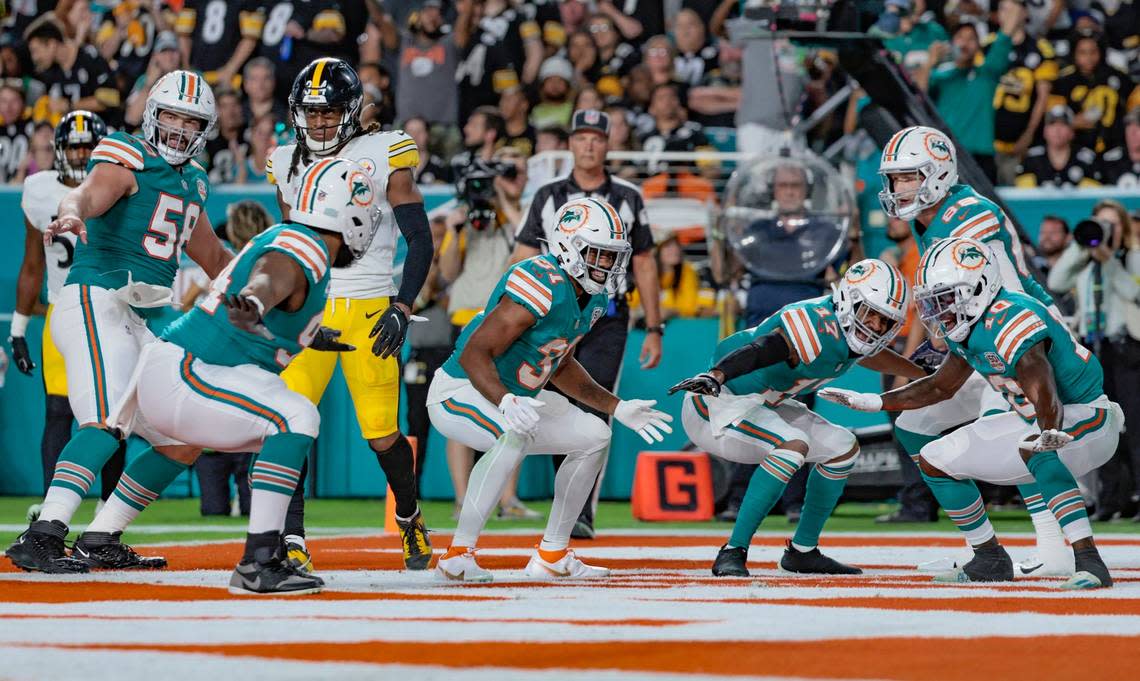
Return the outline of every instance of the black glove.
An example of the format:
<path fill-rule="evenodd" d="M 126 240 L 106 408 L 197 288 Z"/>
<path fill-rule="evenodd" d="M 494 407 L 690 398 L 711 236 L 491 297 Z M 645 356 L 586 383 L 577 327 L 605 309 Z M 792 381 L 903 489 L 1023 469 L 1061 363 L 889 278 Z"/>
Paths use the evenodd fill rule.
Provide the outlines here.
<path fill-rule="evenodd" d="M 406 337 L 410 322 L 408 314 L 401 308 L 395 305 L 390 305 L 380 316 L 370 333 L 368 338 L 376 338 L 372 348 L 373 354 L 385 359 L 394 355 L 398 355 Z"/>
<path fill-rule="evenodd" d="M 253 334 L 259 335 L 269 340 L 273 340 L 274 336 L 264 325 L 259 305 L 253 301 L 251 297 L 240 294 L 229 294 L 224 297 L 223 302 L 226 308 L 228 317 L 235 327 Z"/>
<path fill-rule="evenodd" d="M 12 359 L 20 372 L 26 375 L 31 375 L 36 366 L 31 357 L 25 336 L 12 336 L 9 340 L 12 350 Z"/>
<path fill-rule="evenodd" d="M 933 374 L 941 365 L 945 359 L 946 352 L 938 350 L 931 344 L 929 340 L 924 340 L 915 350 L 909 358 L 913 362 L 929 374 Z"/>
<path fill-rule="evenodd" d="M 709 396 L 719 396 L 721 389 L 721 383 L 710 373 L 706 372 L 684 380 L 671 387 L 668 392 L 669 396 L 680 391 L 686 391 Z"/>
<path fill-rule="evenodd" d="M 346 352 L 356 350 L 355 346 L 344 343 L 337 340 L 341 335 L 341 331 L 322 326 L 318 330 L 308 347 L 312 350 L 334 352 Z"/>

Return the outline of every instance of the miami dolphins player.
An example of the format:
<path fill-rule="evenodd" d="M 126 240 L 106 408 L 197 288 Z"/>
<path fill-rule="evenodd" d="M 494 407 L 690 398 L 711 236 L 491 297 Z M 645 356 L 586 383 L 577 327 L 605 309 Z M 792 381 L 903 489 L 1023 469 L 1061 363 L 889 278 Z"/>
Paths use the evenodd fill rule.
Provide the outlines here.
<path fill-rule="evenodd" d="M 823 555 L 817 547 L 819 536 L 840 497 L 860 450 L 854 434 L 814 413 L 796 398 L 810 393 L 847 372 L 856 363 L 886 373 L 916 378 L 927 375 L 921 368 L 887 349 L 906 319 L 909 297 L 905 279 L 896 268 L 878 259 L 865 259 L 850 267 L 832 294 L 787 305 L 753 328 L 728 336 L 716 346 L 713 369 L 674 385 L 669 392 L 686 391 L 681 419 L 692 442 L 707 452 L 737 463 L 760 464 L 752 476 L 730 539 L 720 550 L 711 570 L 715 576 L 748 576 L 746 561 L 750 541 L 796 471 L 807 462 L 816 464 L 810 473 L 803 510 L 795 533 L 778 565 L 791 573 L 858 574 L 862 571 Z"/>
<path fill-rule="evenodd" d="M 348 351 L 351 347 L 335 340 L 340 333 L 322 326 L 330 268 L 347 267 L 364 254 L 380 222 L 375 189 L 367 172 L 353 161 L 335 158 L 314 165 L 303 173 L 303 196 L 299 197 L 289 223 L 277 225 L 256 236 L 215 280 L 209 294 L 195 308 L 175 321 L 140 357 L 135 393 L 112 418 L 128 430 L 142 428 L 173 441 L 220 451 L 260 451 L 249 473 L 252 487 L 250 519 L 244 556 L 233 574 L 229 587 L 232 593 L 314 593 L 324 585 L 320 578 L 298 570 L 286 561 L 281 534 L 287 507 L 300 475 L 300 468 L 318 435 L 320 418 L 315 405 L 287 387 L 278 374 L 306 347 L 320 351 Z M 153 461 L 133 461 L 123 477 L 132 481 L 127 499 L 132 514 L 119 514 L 118 532 L 173 479 L 142 477 L 155 470 L 179 467 L 156 452 L 143 453 Z"/>
<path fill-rule="evenodd" d="M 73 264 L 51 315 L 52 337 L 65 360 L 70 406 L 81 427 L 61 453 L 39 516 L 5 553 L 21 569 L 50 572 L 83 572 L 88 564 L 65 556 L 67 525 L 99 470 L 119 446 L 122 434 L 106 425 L 112 407 L 124 398 L 141 349 L 155 338 L 145 324 L 153 309 L 171 304 L 171 286 L 183 250 L 214 278 L 232 258 L 217 239 L 203 209 L 210 189 L 207 174 L 193 159 L 203 149 L 217 119 L 212 91 L 197 73 L 176 70 L 159 79 L 148 93 L 141 138 L 118 131 L 103 138 L 92 153 L 86 179 L 62 200 L 57 216 L 44 231 L 45 244 L 66 231 L 79 236 Z M 119 567 L 151 567 L 109 533 L 91 535 L 107 543 L 79 548 L 102 555 L 100 562 Z M 165 449 L 170 456 L 189 456 L 191 448 L 172 446 Z"/>
<path fill-rule="evenodd" d="M 1121 409 L 1104 395 L 1102 366 L 1093 354 L 1074 340 L 1068 329 L 1051 315 L 1047 307 L 1032 296 L 1004 288 L 998 260 L 990 248 L 978 240 L 954 237 L 934 243 L 921 260 L 915 290 L 917 308 L 932 337 L 946 340 L 951 352 L 935 374 L 880 396 L 826 388 L 820 396 L 863 411 L 900 411 L 934 404 L 952 397 L 975 371 L 1010 400 L 1012 411 L 985 416 L 921 448 L 919 466 L 939 501 L 974 548 L 974 559 L 939 579 L 976 582 L 1008 581 L 1014 578 L 1013 562 L 996 538 L 974 479 L 1002 485 L 1035 483 L 1073 548 L 1075 572 L 1062 588 L 1087 589 L 1112 586 L 1112 580 L 1094 542 L 1084 502 L 1075 479 L 1097 468 L 1113 456 L 1124 424 Z"/>
<path fill-rule="evenodd" d="M 416 143 L 402 131 L 379 131 L 378 127 L 361 128 L 360 121 L 363 87 L 357 74 L 345 60 L 322 57 L 307 65 L 295 79 L 288 103 L 298 142 L 276 148 L 267 161 L 267 178 L 278 187 L 278 199 L 284 217 L 294 208 L 293 198 L 299 195 L 301 171 L 311 162 L 338 157 L 352 159 L 369 171 L 378 190 L 384 220 L 367 253 L 351 267 L 333 270 L 325 324 L 342 332 L 345 341 L 357 349 L 342 353 L 303 352 L 282 375 L 289 387 L 319 404 L 339 360 L 354 406 L 362 435 L 375 454 L 396 500 L 395 518 L 401 531 L 405 564 L 408 569 L 426 570 L 431 556 L 430 541 L 418 508 L 413 451 L 408 440 L 398 429 L 399 377 L 398 355 L 407 332 L 413 305 L 426 279 L 434 253 L 427 216 L 413 173 L 420 160 Z M 303 537 L 303 480 L 290 511 L 286 532 L 290 557 L 299 567 L 313 568 Z M 407 253 L 398 290 L 394 282 L 396 227 L 406 237 Z"/>
<path fill-rule="evenodd" d="M 1027 293 L 1050 309 L 1055 319 L 1061 318 L 1051 298 L 1031 274 L 1025 262 L 1024 251 L 1013 224 L 998 206 L 967 185 L 959 183 L 955 146 L 944 133 L 930 127 L 912 126 L 897 132 L 884 147 L 879 170 L 883 185 L 879 202 L 889 216 L 910 221 L 921 254 L 939 240 L 951 237 L 974 238 L 990 246 L 1007 289 Z M 990 388 L 981 377 L 971 375 L 951 400 L 900 414 L 895 423 L 896 436 L 911 457 L 916 460 L 922 447 L 950 429 L 972 421 L 980 416 L 1010 409 L 999 393 Z M 1069 575 L 1073 572 L 1072 554 L 1065 545 L 1061 530 L 1034 484 L 1018 486 L 1032 519 L 1037 537 L 1037 554 L 1018 563 L 1014 568 L 1022 575 Z"/>
<path fill-rule="evenodd" d="M 493 291 L 485 309 L 465 327 L 449 360 L 435 373 L 427 399 L 430 421 L 441 434 L 485 453 L 473 469 L 451 547 L 437 562 L 437 575 L 443 579 L 470 582 L 491 582 L 492 574 L 478 565 L 475 556 L 476 541 L 510 476 L 528 453 L 563 454 L 567 458 L 556 474 L 554 499 L 544 536 L 526 567 L 527 576 L 535 579 L 598 578 L 608 575 L 608 569 L 583 563 L 568 547 L 572 528 L 598 474 L 611 433 L 607 423 L 570 403 L 567 396 L 613 416 L 617 421 L 639 433 L 648 442 L 661 441 L 673 417 L 654 409 L 655 400 L 622 400 L 597 384 L 573 357 L 574 346 L 604 313 L 610 296 L 619 289 L 632 251 L 621 218 L 611 205 L 594 197 L 569 201 L 559 209 L 549 254 L 526 259 L 510 268 Z M 544 389 L 551 382 L 567 397 Z"/>
<path fill-rule="evenodd" d="M 20 197 L 25 219 L 25 252 L 18 279 L 16 308 L 13 315 L 11 333 L 12 361 L 19 371 L 30 376 L 36 367 L 28 348 L 26 329 L 38 301 L 45 274 L 47 279 L 48 309 L 45 316 L 49 319 L 71 265 L 77 241 L 75 234 L 66 233 L 55 236 L 50 245 L 45 245 L 42 232 L 56 218 L 59 205 L 65 195 L 80 184 L 87 175 L 87 164 L 96 145 L 107 133 L 103 119 L 90 111 L 76 110 L 65 115 L 55 129 L 55 160 L 52 168 L 40 171 L 26 178 Z M 42 369 L 46 400 L 46 415 L 41 447 L 45 491 L 50 485 L 59 454 L 71 437 L 73 417 L 67 395 L 67 380 L 63 358 L 52 340 L 49 322 L 44 325 L 42 337 Z M 103 468 L 101 497 L 104 501 L 111 493 L 123 468 L 125 457 L 125 443 L 123 443 Z M 39 517 L 40 506 L 37 502 L 28 509 L 29 522 Z"/>

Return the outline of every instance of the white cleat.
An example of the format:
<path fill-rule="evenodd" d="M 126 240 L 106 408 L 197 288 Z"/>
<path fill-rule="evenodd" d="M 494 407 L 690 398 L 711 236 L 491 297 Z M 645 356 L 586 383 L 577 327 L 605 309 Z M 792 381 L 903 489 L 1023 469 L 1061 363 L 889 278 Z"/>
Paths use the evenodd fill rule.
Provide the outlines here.
<path fill-rule="evenodd" d="M 1074 558 L 1071 551 L 1066 546 L 1064 552 L 1060 553 L 1053 551 L 1040 554 L 1036 553 L 1025 559 L 1016 563 L 1014 567 L 1015 577 L 1020 578 L 1058 576 L 1069 577 L 1074 575 Z M 1044 561 L 1038 556 L 1045 555 Z"/>
<path fill-rule="evenodd" d="M 439 559 L 435 570 L 437 578 L 446 581 L 482 583 L 492 582 L 493 574 L 479 566 L 475 557 L 475 550 L 468 548 L 465 552 L 449 557 L 447 553 Z"/>
<path fill-rule="evenodd" d="M 560 579 L 594 579 L 607 577 L 611 571 L 607 568 L 589 565 L 579 560 L 571 550 L 567 550 L 564 556 L 557 561 L 552 563 L 545 560 L 536 552 L 529 561 L 525 569 L 526 576 L 533 579 L 547 580 Z"/>
<path fill-rule="evenodd" d="M 942 573 L 955 571 L 970 561 L 973 557 L 973 551 L 968 549 L 956 555 L 943 557 L 920 563 L 916 566 L 916 571 L 927 573 Z"/>
<path fill-rule="evenodd" d="M 1095 575 L 1090 572 L 1085 571 L 1081 571 L 1075 573 L 1064 583 L 1059 588 L 1063 590 L 1087 590 L 1104 588 L 1105 584 Z"/>

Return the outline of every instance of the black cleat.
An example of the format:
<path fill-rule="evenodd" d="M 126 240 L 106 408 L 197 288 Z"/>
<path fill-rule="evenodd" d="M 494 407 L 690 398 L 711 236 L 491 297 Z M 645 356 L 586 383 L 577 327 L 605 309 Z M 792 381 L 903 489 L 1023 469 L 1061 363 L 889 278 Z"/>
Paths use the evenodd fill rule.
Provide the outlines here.
<path fill-rule="evenodd" d="M 974 548 L 974 557 L 964 565 L 952 571 L 935 577 L 935 581 L 964 583 L 969 582 L 983 583 L 988 582 L 1000 582 L 1013 581 L 1014 577 L 1013 561 L 1002 545 Z"/>
<path fill-rule="evenodd" d="M 35 520 L 6 551 L 6 555 L 16 567 L 29 572 L 42 572 L 52 574 L 66 574 L 85 573 L 90 570 L 85 563 L 66 556 L 65 541 L 68 531 L 67 526 L 58 520 L 50 521 Z"/>
<path fill-rule="evenodd" d="M 838 574 L 853 575 L 862 574 L 862 570 L 857 567 L 844 564 L 822 554 L 817 547 L 807 552 L 801 552 L 791 546 L 791 542 L 788 542 L 787 547 L 779 563 L 779 569 L 788 572 L 806 574 Z"/>
<path fill-rule="evenodd" d="M 584 516 L 580 516 L 576 521 L 573 527 L 571 534 L 571 538 L 589 540 L 595 538 L 595 529 L 592 520 Z"/>
<path fill-rule="evenodd" d="M 717 576 L 745 577 L 750 576 L 746 566 L 747 554 L 747 548 L 731 547 L 725 543 L 720 549 L 712 567 L 712 575 Z"/>
<path fill-rule="evenodd" d="M 275 552 L 267 554 L 264 560 L 256 560 L 239 563 L 232 574 L 228 590 L 233 595 L 297 595 L 312 594 L 320 592 L 325 582 L 319 577 L 303 572 L 289 564 Z"/>
<path fill-rule="evenodd" d="M 123 532 L 84 532 L 74 544 L 72 550 L 72 557 L 83 562 L 93 569 L 122 570 L 153 569 L 164 569 L 167 565 L 167 560 L 162 557 L 145 557 L 140 555 L 130 546 L 119 541 Z"/>
<path fill-rule="evenodd" d="M 400 529 L 405 567 L 409 570 L 426 570 L 430 562 L 432 554 L 432 549 L 428 533 L 423 520 L 422 514 L 418 510 L 411 520 L 402 520 L 397 517 L 396 522 Z"/>
<path fill-rule="evenodd" d="M 1074 575 L 1062 585 L 1061 589 L 1072 590 L 1079 590 L 1111 587 L 1113 583 L 1111 576 L 1097 549 L 1093 546 L 1085 549 L 1074 549 L 1075 559 L 1075 566 Z"/>

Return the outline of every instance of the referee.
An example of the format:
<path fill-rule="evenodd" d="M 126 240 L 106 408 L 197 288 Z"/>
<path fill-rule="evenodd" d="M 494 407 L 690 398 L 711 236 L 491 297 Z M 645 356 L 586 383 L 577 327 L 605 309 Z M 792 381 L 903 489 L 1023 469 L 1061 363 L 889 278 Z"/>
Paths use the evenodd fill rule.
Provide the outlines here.
<path fill-rule="evenodd" d="M 585 197 L 604 199 L 614 207 L 625 224 L 632 248 L 632 272 L 645 312 L 647 332 L 640 354 L 641 369 L 653 369 L 660 362 L 664 329 L 659 306 L 660 292 L 657 268 L 653 253 L 653 242 L 640 190 L 637 186 L 612 175 L 605 169 L 610 121 L 606 113 L 595 110 L 578 110 L 573 116 L 569 147 L 573 157 L 573 167 L 569 175 L 552 181 L 540 187 L 535 194 L 526 218 L 517 235 L 511 264 L 532 257 L 544 251 L 548 236 L 554 229 L 557 210 L 568 201 Z M 627 296 L 630 286 L 628 281 L 611 301 L 607 313 L 579 343 L 574 355 L 591 377 L 608 390 L 613 390 L 619 376 L 629 328 L 629 312 Z M 594 491 L 582 512 L 572 534 L 576 538 L 594 538 L 593 516 L 596 505 L 599 485 L 596 481 Z M 608 421 L 607 415 L 578 404 L 582 408 Z"/>

